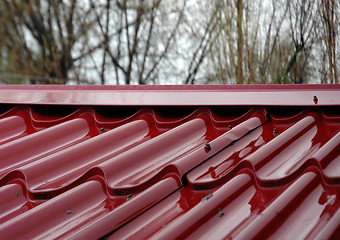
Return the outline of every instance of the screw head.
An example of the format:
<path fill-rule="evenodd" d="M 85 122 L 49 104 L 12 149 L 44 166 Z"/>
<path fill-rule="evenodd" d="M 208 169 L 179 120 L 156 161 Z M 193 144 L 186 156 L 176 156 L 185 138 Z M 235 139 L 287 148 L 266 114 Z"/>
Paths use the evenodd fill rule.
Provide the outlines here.
<path fill-rule="evenodd" d="M 221 217 L 225 214 L 224 213 L 220 208 L 218 208 L 219 214 L 218 213 L 219 217 Z"/>
<path fill-rule="evenodd" d="M 74 212 L 75 211 L 67 210 L 66 213 L 69 214 L 73 214 Z"/>
<path fill-rule="evenodd" d="M 278 134 L 278 130 L 275 128 L 274 127 L 273 133 L 274 135 Z"/>
<path fill-rule="evenodd" d="M 313 100 L 316 105 L 318 103 L 318 99 L 317 96 L 313 96 Z"/>
<path fill-rule="evenodd" d="M 206 149 L 204 150 L 210 151 L 211 149 L 211 145 L 208 143 L 206 143 L 204 148 Z"/>
<path fill-rule="evenodd" d="M 129 200 L 132 199 L 132 193 L 128 193 L 126 196 L 128 201 Z"/>

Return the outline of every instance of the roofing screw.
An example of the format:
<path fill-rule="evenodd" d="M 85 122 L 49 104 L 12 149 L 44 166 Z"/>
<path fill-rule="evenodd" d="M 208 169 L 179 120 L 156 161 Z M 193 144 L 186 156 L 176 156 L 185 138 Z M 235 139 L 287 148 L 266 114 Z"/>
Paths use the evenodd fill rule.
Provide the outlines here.
<path fill-rule="evenodd" d="M 210 151 L 211 149 L 211 145 L 208 143 L 206 143 L 204 148 L 206 149 L 204 150 Z"/>
<path fill-rule="evenodd" d="M 99 134 L 100 133 L 101 134 L 106 132 L 107 131 L 103 128 L 100 128 Z"/>
<path fill-rule="evenodd" d="M 202 202 L 205 200 L 206 200 L 210 199 L 213 195 L 214 194 L 210 194 L 201 199 L 201 203 Z"/>
<path fill-rule="evenodd" d="M 49 182 L 46 180 L 45 183 L 46 184 Z"/>
<path fill-rule="evenodd" d="M 132 198 L 132 194 L 130 193 L 128 194 L 127 195 L 127 200 L 131 199 Z"/>
<path fill-rule="evenodd" d="M 313 100 L 316 105 L 318 103 L 318 99 L 317 96 L 313 96 Z"/>
<path fill-rule="evenodd" d="M 225 214 L 224 213 L 220 208 L 218 208 L 219 214 L 218 213 L 219 217 L 221 217 Z"/>
<path fill-rule="evenodd" d="M 273 134 L 276 135 L 278 134 L 278 130 L 275 128 L 274 127 Z"/>
<path fill-rule="evenodd" d="M 73 214 L 74 212 L 75 211 L 67 210 L 66 213 L 69 214 Z"/>
<path fill-rule="evenodd" d="M 232 129 L 232 125 L 229 125 L 228 128 L 229 130 Z"/>
<path fill-rule="evenodd" d="M 16 192 L 16 196 L 20 195 L 18 194 L 20 193 Z"/>

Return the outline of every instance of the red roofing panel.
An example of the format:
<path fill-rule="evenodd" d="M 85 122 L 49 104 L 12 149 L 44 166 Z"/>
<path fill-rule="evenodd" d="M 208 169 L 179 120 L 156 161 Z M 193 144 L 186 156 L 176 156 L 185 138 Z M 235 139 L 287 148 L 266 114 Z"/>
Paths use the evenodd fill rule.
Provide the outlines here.
<path fill-rule="evenodd" d="M 11 101 L 17 99 L 11 106 L 6 100 L 0 107 L 0 235 L 2 239 L 39 239 L 52 238 L 91 239 L 105 237 L 112 239 L 143 239 L 147 238 L 166 239 L 178 238 L 203 239 L 229 238 L 244 239 L 258 238 L 315 239 L 336 239 L 340 234 L 340 103 L 335 96 L 333 104 L 314 103 L 309 106 L 282 104 L 286 106 L 251 104 L 249 99 L 243 100 L 242 107 L 224 103 L 215 105 L 183 104 L 189 106 L 158 106 L 154 104 L 133 107 L 135 100 L 127 98 L 125 107 L 105 103 L 100 107 L 98 101 L 72 106 L 59 105 L 55 102 L 26 102 L 30 105 L 18 105 L 22 95 L 12 95 Z M 221 87 L 223 91 L 227 90 L 244 98 L 246 90 Z M 9 96 L 7 91 L 27 91 L 21 87 L 2 88 L 2 96 Z M 321 95 L 316 88 L 303 86 L 301 92 Z M 248 92 L 267 92 L 271 87 L 249 87 Z M 85 97 L 88 93 L 86 89 L 71 87 L 62 91 L 74 90 Z M 188 99 L 204 88 L 188 90 L 184 87 Z M 151 93 L 158 94 L 166 86 L 146 91 L 146 95 Z M 111 87 L 102 89 L 98 87 L 90 98 L 100 94 L 97 90 L 112 91 Z M 164 91 L 162 97 L 170 102 L 172 95 Z M 37 86 L 36 92 L 45 91 L 46 87 Z M 282 89 L 296 95 L 296 89 Z M 335 87 L 332 92 L 340 95 L 340 91 Z M 272 88 L 281 93 L 277 87 Z"/>

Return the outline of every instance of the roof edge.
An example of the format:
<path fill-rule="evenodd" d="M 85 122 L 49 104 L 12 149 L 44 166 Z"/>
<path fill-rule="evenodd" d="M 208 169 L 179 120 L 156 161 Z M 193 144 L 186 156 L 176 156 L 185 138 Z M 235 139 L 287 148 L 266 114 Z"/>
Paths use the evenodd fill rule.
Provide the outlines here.
<path fill-rule="evenodd" d="M 0 103 L 5 104 L 29 104 L 52 105 L 93 105 L 116 106 L 316 106 L 331 106 L 340 105 L 340 84 L 335 85 L 195 85 L 188 86 L 180 85 L 162 86 L 158 85 L 138 86 L 93 86 L 37 85 L 0 85 Z"/>
<path fill-rule="evenodd" d="M 185 91 L 256 91 L 276 91 L 274 90 L 282 91 L 284 90 L 289 91 L 302 91 L 325 90 L 340 90 L 340 84 L 233 84 L 231 85 L 0 85 L 0 90 L 115 90 L 138 91 L 158 91 L 162 90 L 169 91 L 174 91 L 178 90 Z"/>

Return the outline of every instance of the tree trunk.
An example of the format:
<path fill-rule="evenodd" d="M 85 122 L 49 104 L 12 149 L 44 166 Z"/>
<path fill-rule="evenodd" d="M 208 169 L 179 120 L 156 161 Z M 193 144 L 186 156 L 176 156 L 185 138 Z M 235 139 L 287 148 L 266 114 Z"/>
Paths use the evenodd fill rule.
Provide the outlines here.
<path fill-rule="evenodd" d="M 243 63 L 243 32 L 242 28 L 243 12 L 243 4 L 242 0 L 237 0 L 236 4 L 237 12 L 237 34 L 238 38 L 237 43 L 237 58 L 236 76 L 236 80 L 237 84 L 242 84 L 243 82 L 243 67 L 242 69 Z"/>

